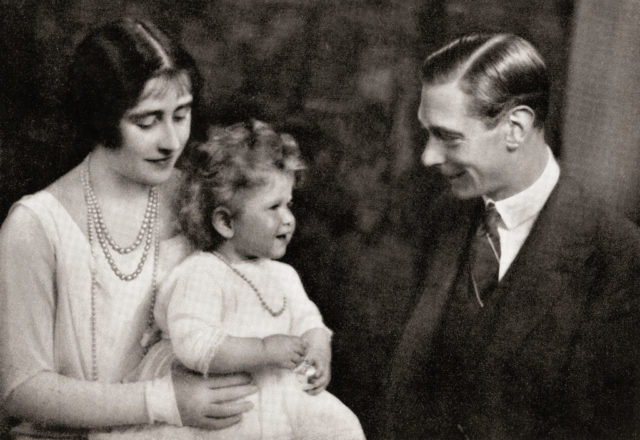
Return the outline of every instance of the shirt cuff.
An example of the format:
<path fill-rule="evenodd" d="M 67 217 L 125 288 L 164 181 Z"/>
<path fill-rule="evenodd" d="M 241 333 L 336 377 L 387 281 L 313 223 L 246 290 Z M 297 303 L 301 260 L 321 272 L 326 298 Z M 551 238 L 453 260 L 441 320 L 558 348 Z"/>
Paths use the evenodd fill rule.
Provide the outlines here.
<path fill-rule="evenodd" d="M 150 424 L 159 423 L 160 422 L 178 426 L 183 426 L 177 404 L 171 376 L 171 372 L 161 378 L 146 382 L 145 387 L 145 399 L 147 412 Z"/>

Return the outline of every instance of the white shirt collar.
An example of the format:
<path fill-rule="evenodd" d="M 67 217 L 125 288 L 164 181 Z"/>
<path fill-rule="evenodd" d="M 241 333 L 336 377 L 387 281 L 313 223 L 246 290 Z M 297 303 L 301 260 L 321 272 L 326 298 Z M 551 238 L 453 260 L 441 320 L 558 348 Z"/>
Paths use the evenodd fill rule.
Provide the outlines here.
<path fill-rule="evenodd" d="M 534 183 L 524 190 L 512 196 L 502 200 L 494 202 L 504 224 L 508 230 L 515 228 L 533 217 L 538 215 L 559 179 L 560 169 L 558 164 L 553 155 L 551 150 L 547 145 L 548 158 L 547 163 L 542 173 Z M 485 204 L 492 200 L 483 196 Z"/>

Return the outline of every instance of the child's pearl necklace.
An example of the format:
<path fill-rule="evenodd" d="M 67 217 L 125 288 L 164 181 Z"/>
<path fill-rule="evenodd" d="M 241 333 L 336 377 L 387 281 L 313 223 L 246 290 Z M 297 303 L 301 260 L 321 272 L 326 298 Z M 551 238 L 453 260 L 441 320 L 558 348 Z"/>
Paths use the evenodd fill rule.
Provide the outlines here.
<path fill-rule="evenodd" d="M 230 263 L 226 258 L 222 256 L 219 252 L 214 251 L 211 253 L 215 256 L 228 266 L 231 270 L 248 284 L 255 293 L 262 307 L 274 317 L 278 317 L 283 313 L 286 308 L 287 302 L 286 296 L 283 296 L 283 302 L 279 311 L 275 311 L 267 304 L 262 295 L 252 282 L 241 272 Z"/>

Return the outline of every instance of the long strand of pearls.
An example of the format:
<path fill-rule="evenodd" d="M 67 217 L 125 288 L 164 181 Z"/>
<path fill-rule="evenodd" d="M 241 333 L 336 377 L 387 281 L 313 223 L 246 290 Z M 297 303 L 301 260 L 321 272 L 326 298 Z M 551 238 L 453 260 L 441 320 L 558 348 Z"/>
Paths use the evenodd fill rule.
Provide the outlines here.
<path fill-rule="evenodd" d="M 151 285 L 152 295 L 146 324 L 148 328 L 152 328 L 154 320 L 154 309 L 158 293 L 157 278 L 157 270 L 159 262 L 159 253 L 160 245 L 159 241 L 158 202 L 157 190 L 151 187 L 142 227 L 133 245 L 126 248 L 116 248 L 115 242 L 109 235 L 103 220 L 98 203 L 90 183 L 89 158 L 87 158 L 87 170 L 82 170 L 81 177 L 85 201 L 87 206 L 87 229 L 91 258 L 90 326 L 91 338 L 91 377 L 92 381 L 98 381 L 99 373 L 97 358 L 97 319 L 96 302 L 97 288 L 96 259 L 94 247 L 95 240 L 93 236 L 97 237 L 104 254 L 114 274 L 124 281 L 130 281 L 136 278 L 141 272 L 145 262 L 147 254 L 152 242 L 154 247 L 153 256 L 153 265 Z M 115 265 L 106 245 L 111 246 L 117 253 L 124 254 L 129 253 L 138 247 L 146 235 L 145 246 L 142 258 L 135 271 L 129 275 L 124 275 Z M 146 354 L 147 347 L 143 350 Z M 105 233 L 109 237 L 105 239 Z"/>
<path fill-rule="evenodd" d="M 118 278 L 124 281 L 131 281 L 138 277 L 142 271 L 152 245 L 154 226 L 157 220 L 158 212 L 158 196 L 156 187 L 150 188 L 148 198 L 147 206 L 141 228 L 134 243 L 130 246 L 126 247 L 118 247 L 106 228 L 100 206 L 94 192 L 92 187 L 89 166 L 85 169 L 82 173 L 82 180 L 88 212 L 88 216 L 92 219 L 95 235 L 101 247 L 105 257 L 111 269 Z M 121 254 L 129 253 L 137 248 L 142 243 L 143 237 L 145 242 L 141 258 L 133 272 L 126 274 L 118 268 L 114 259 L 111 253 L 110 248 Z"/>

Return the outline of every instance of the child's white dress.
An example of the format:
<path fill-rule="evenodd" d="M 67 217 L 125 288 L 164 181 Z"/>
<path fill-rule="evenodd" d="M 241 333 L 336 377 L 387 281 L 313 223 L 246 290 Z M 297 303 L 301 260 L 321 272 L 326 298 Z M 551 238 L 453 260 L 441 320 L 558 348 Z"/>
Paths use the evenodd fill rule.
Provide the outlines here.
<path fill-rule="evenodd" d="M 225 335 L 240 337 L 264 337 L 275 334 L 301 335 L 312 328 L 326 328 L 315 304 L 307 297 L 297 273 L 292 267 L 283 263 L 265 259 L 237 263 L 232 265 L 253 283 L 271 309 L 275 311 L 280 309 L 286 296 L 286 308 L 281 315 L 274 317 L 262 305 L 249 284 L 217 257 L 208 252 L 196 252 L 175 268 L 161 288 L 155 309 L 155 319 L 163 334 L 163 340 L 153 346 L 140 365 L 133 380 L 143 380 L 167 374 L 176 358 L 188 368 L 205 373 Z M 364 435 L 357 417 L 333 395 L 325 391 L 315 396 L 307 394 L 292 371 L 279 368 L 266 367 L 254 374 L 254 381 L 260 391 L 247 399 L 254 403 L 254 409 L 244 414 L 241 423 L 223 430 L 207 431 L 193 428 L 158 425 L 126 430 L 117 434 L 113 431 L 108 437 L 163 439 L 306 439 L 363 439 Z"/>

